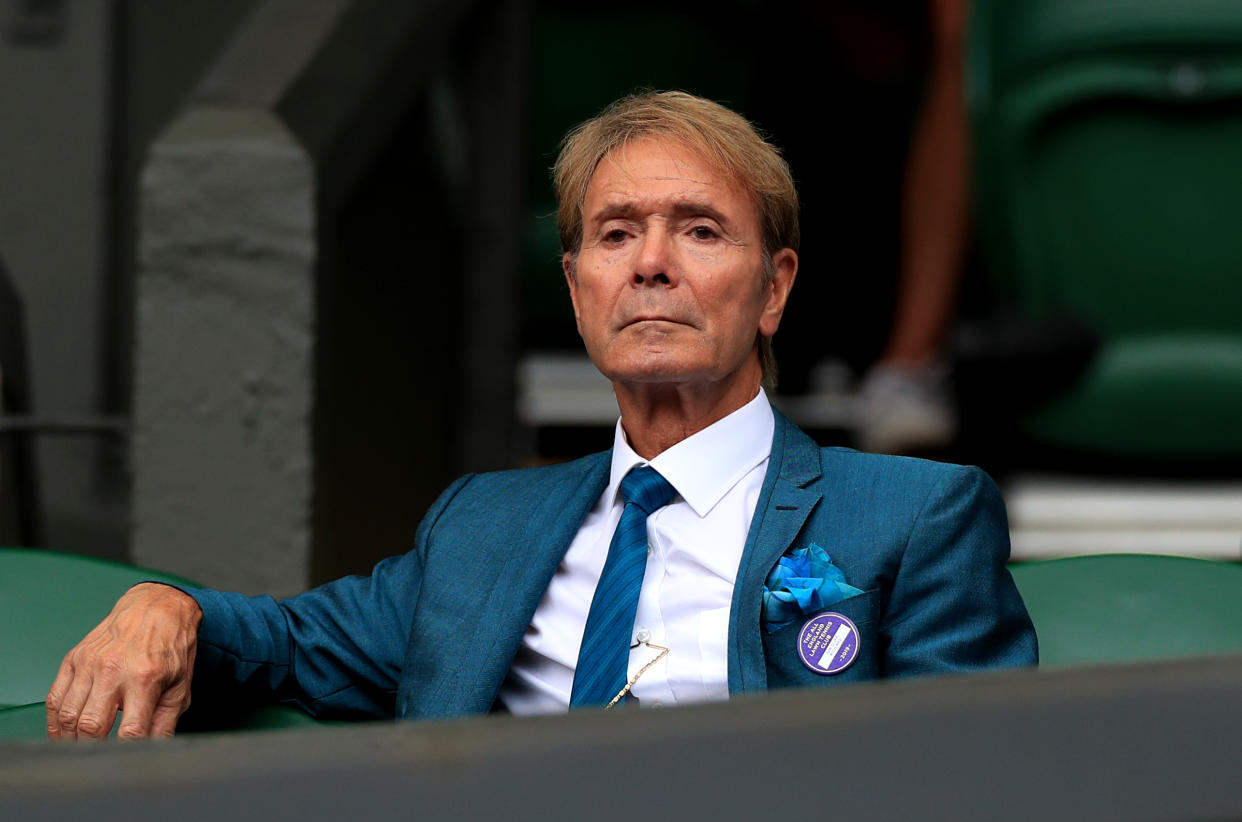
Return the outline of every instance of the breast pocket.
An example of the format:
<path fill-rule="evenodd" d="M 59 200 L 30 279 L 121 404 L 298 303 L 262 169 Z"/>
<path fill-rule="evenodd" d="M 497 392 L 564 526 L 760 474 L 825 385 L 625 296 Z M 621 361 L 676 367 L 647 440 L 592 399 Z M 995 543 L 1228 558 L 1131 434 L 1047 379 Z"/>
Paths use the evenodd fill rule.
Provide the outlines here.
<path fill-rule="evenodd" d="M 813 671 L 802 663 L 798 650 L 799 636 L 804 625 L 810 616 L 800 619 L 773 632 L 762 632 L 769 690 L 791 687 L 823 687 L 876 678 L 878 671 L 878 655 L 876 630 L 879 623 L 875 612 L 879 598 L 874 589 L 840 601 L 829 607 L 825 612 L 843 615 L 854 623 L 858 631 L 859 651 L 852 664 L 837 674 L 823 674 Z"/>

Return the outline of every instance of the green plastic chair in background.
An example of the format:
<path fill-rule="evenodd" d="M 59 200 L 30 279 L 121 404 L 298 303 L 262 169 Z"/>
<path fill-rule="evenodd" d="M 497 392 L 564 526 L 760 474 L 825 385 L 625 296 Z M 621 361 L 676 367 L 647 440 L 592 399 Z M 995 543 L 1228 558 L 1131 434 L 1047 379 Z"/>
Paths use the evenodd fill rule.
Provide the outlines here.
<path fill-rule="evenodd" d="M 975 0 L 970 27 L 967 71 L 980 238 L 988 273 L 1022 313 L 1035 318 L 1069 315 L 1089 325 L 1103 341 L 1080 380 L 1022 420 L 1024 432 L 1045 443 L 1086 453 L 1159 460 L 1238 459 L 1242 454 L 1242 231 L 1237 230 L 1242 197 L 1242 4 L 1235 0 Z"/>
<path fill-rule="evenodd" d="M 0 739 L 41 738 L 45 735 L 43 700 L 66 652 L 107 615 L 116 601 L 130 586 L 147 580 L 189 585 L 197 584 L 177 576 L 93 558 L 41 550 L 0 547 Z M 240 715 L 228 725 L 210 730 L 249 730 L 313 726 L 321 724 L 296 708 L 269 706 Z"/>
<path fill-rule="evenodd" d="M 1041 666 L 1058 666 L 1137 661 L 1242 652 L 1242 564 L 1172 556 L 1114 554 L 1073 557 L 1013 564 L 1010 569 L 1033 620 L 1039 641 Z"/>

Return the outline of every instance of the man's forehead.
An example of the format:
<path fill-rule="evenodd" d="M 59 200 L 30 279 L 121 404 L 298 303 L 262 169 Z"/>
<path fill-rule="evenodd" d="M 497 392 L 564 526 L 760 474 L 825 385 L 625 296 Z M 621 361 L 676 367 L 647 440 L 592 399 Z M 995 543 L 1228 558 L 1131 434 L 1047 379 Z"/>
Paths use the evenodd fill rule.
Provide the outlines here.
<path fill-rule="evenodd" d="M 588 182 L 588 187 L 603 171 L 610 170 L 618 172 L 624 176 L 630 176 L 636 159 L 643 158 L 664 161 L 672 171 L 667 177 L 690 178 L 705 185 L 714 183 L 737 184 L 718 160 L 692 144 L 674 137 L 659 135 L 650 135 L 633 138 L 610 150 L 601 158 Z"/>
<path fill-rule="evenodd" d="M 716 211 L 713 201 L 740 196 L 757 206 L 756 198 L 713 159 L 695 147 L 675 138 L 654 136 L 634 139 L 609 151 L 598 163 L 587 185 L 586 198 L 590 203 L 591 216 L 604 212 L 618 212 L 633 208 L 634 196 L 639 190 L 654 187 L 657 191 L 643 191 L 643 196 L 661 199 L 668 208 L 680 211 Z"/>

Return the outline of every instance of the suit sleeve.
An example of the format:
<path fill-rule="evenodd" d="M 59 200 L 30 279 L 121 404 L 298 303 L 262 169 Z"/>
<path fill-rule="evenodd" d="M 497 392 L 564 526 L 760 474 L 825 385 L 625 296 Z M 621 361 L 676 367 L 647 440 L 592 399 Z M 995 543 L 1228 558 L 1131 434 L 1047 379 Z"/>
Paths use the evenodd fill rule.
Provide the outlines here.
<path fill-rule="evenodd" d="M 414 609 L 420 590 L 423 564 L 435 523 L 470 477 L 463 477 L 450 486 L 429 510 L 418 528 L 414 551 L 379 562 L 369 576 L 348 576 L 285 600 L 190 588 L 183 589 L 197 601 L 203 612 L 195 670 L 195 701 L 202 689 L 242 690 L 252 699 L 296 704 L 315 716 L 359 718 L 392 717 Z"/>
<path fill-rule="evenodd" d="M 1002 497 L 992 480 L 976 467 L 953 467 L 934 486 L 913 523 L 891 593 L 881 632 L 888 645 L 882 657 L 882 676 L 904 676 L 925 673 L 1036 665 L 1038 655 L 1035 631 L 1020 596 L 1006 568 L 1010 548 L 1008 524 Z"/>

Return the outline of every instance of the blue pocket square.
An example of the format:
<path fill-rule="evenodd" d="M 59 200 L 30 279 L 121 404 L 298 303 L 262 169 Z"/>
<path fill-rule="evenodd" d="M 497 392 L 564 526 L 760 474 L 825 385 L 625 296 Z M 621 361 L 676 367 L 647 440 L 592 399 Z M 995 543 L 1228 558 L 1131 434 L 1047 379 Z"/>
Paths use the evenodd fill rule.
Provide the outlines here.
<path fill-rule="evenodd" d="M 844 575 L 832 562 L 828 554 L 820 547 L 812 543 L 805 548 L 796 549 L 782 556 L 766 580 L 763 594 L 762 621 L 767 631 L 772 632 L 793 622 L 823 611 L 841 600 L 863 593 L 860 589 L 846 583 Z"/>

